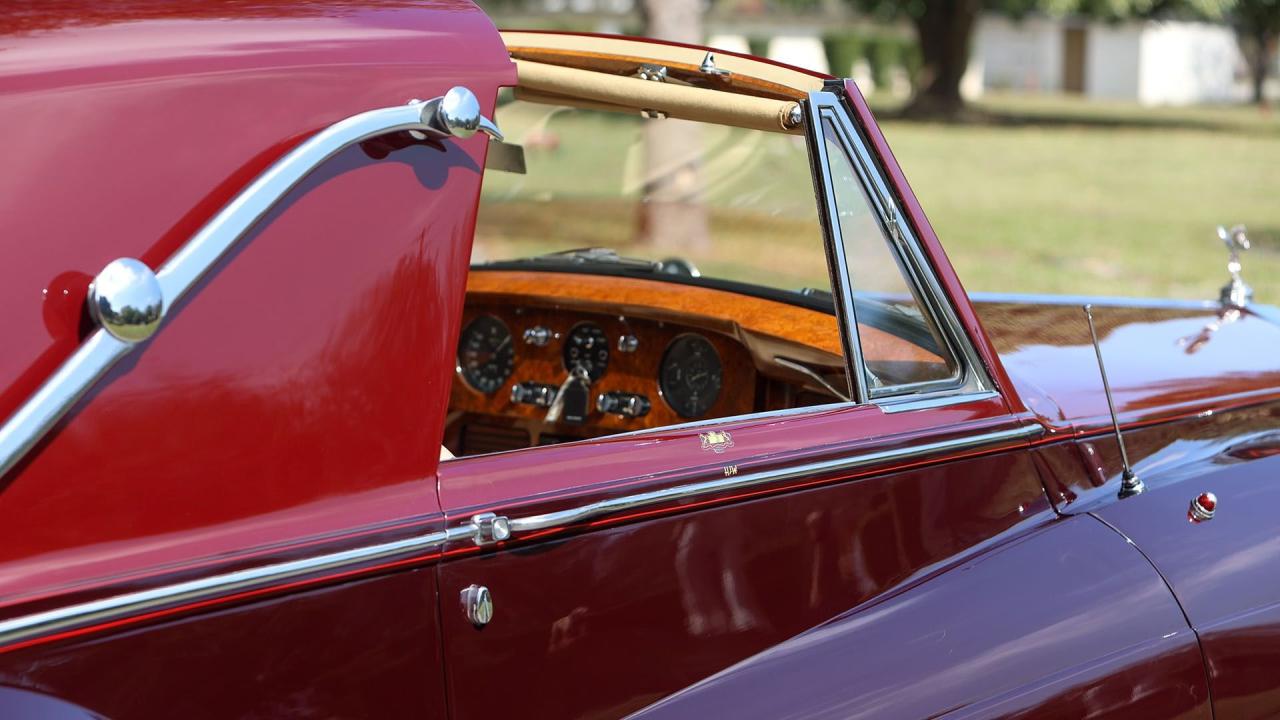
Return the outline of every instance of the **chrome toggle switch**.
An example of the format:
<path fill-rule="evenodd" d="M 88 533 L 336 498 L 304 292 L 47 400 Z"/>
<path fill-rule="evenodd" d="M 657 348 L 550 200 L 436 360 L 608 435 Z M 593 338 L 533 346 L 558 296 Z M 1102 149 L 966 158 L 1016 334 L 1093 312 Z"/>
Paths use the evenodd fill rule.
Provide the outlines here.
<path fill-rule="evenodd" d="M 549 328 L 539 325 L 524 330 L 523 335 L 523 339 L 526 344 L 532 345 L 538 347 L 542 347 L 547 345 L 553 337 L 553 333 Z"/>
<path fill-rule="evenodd" d="M 555 401 L 558 391 L 556 386 L 531 382 L 524 382 L 513 385 L 510 398 L 512 403 L 533 405 L 539 407 L 550 408 Z"/>
<path fill-rule="evenodd" d="M 643 395 L 619 392 L 601 393 L 597 398 L 596 407 L 599 412 L 617 415 L 626 418 L 637 418 L 646 415 L 650 410 L 651 404 L 648 398 Z"/>

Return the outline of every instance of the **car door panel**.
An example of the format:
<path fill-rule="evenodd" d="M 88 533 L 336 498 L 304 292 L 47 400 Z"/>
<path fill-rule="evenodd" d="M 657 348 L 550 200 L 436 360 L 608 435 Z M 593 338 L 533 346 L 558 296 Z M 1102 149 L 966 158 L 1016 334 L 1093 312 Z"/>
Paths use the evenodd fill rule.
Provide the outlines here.
<path fill-rule="evenodd" d="M 0 661 L 0 682 L 28 688 L 77 704 L 108 718 L 300 718 L 443 717 L 445 706 L 438 631 L 435 620 L 436 589 L 434 568 L 424 568 L 278 597 L 157 624 L 119 634 L 9 652 Z"/>
<path fill-rule="evenodd" d="M 0 677 L 12 684 L 66 698 L 108 716 L 139 717 L 162 715 L 221 717 L 310 715 L 359 717 L 443 712 L 434 563 L 443 543 L 443 517 L 435 490 L 438 450 L 460 313 L 473 204 L 484 160 L 484 140 L 426 145 L 399 137 L 400 142 L 356 144 L 336 152 L 293 188 L 213 267 L 192 269 L 202 280 L 167 313 L 157 334 L 106 373 L 4 481 L 0 512 L 10 536 L 0 553 Z"/>
<path fill-rule="evenodd" d="M 731 706 L 737 718 L 849 719 L 854 718 L 1059 718 L 1066 720 L 1113 718 L 1212 718 L 1205 676 L 1196 638 L 1157 572 L 1124 538 L 1090 516 L 1053 521 L 866 608 L 854 610 L 768 650 L 636 714 L 636 720 L 713 716 Z"/>
<path fill-rule="evenodd" d="M 504 691 L 532 716 L 612 717 L 636 710 L 665 695 L 1008 534 L 1045 522 L 1052 515 L 1028 453 L 1007 441 L 1003 446 L 971 450 L 984 455 L 923 466 L 850 480 L 817 476 L 794 480 L 823 485 L 806 489 L 775 489 L 753 499 L 712 497 L 572 526 L 562 535 L 486 549 L 456 547 L 457 557 L 441 565 L 442 629 L 449 664 L 450 707 L 457 718 L 481 717 L 491 712 L 493 679 L 503 678 Z M 494 620 L 476 629 L 452 600 L 471 584 L 488 587 L 494 600 Z M 545 473 L 532 451 L 526 455 L 529 475 Z M 789 418 L 790 431 L 803 434 L 807 417 Z M 442 488 L 463 465 L 450 465 L 443 471 Z M 451 526 L 466 518 L 450 513 Z"/>

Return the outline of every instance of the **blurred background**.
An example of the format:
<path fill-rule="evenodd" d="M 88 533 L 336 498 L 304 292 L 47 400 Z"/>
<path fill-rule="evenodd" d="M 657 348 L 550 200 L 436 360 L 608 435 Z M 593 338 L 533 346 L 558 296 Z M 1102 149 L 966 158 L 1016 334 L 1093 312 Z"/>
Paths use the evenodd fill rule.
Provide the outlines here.
<path fill-rule="evenodd" d="M 1253 247 L 1244 257 L 1244 275 L 1261 303 L 1280 304 L 1280 121 L 1270 107 L 1280 96 L 1280 0 L 477 0 L 503 29 L 549 29 L 646 35 L 747 53 L 854 79 L 871 104 L 903 168 L 969 291 L 985 291 L 1214 298 L 1227 278 L 1227 252 L 1214 231 L 1218 225 L 1246 224 Z"/>

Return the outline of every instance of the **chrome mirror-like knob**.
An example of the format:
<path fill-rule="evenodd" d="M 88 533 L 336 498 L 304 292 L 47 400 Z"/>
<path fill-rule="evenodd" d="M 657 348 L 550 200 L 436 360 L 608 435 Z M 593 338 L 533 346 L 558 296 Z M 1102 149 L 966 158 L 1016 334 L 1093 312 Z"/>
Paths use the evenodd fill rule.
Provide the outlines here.
<path fill-rule="evenodd" d="M 165 311 L 163 293 L 154 272 L 145 264 L 135 259 L 121 258 L 111 262 L 97 275 L 89 286 L 88 299 L 90 316 L 114 338 L 131 344 L 143 341 L 152 336 L 158 327 Z"/>
<path fill-rule="evenodd" d="M 493 612 L 493 603 L 491 593 L 487 587 L 473 584 L 464 589 L 461 593 L 461 601 L 464 613 L 468 620 L 477 628 L 482 628 L 492 620 Z"/>
<path fill-rule="evenodd" d="M 554 335 L 553 331 L 544 326 L 538 325 L 524 330 L 523 335 L 523 340 L 527 344 L 539 347 L 545 346 L 550 342 Z"/>
<path fill-rule="evenodd" d="M 429 102 L 424 110 L 424 117 L 430 125 L 444 134 L 463 139 L 471 137 L 477 132 L 483 132 L 495 140 L 502 141 L 503 135 L 493 121 L 483 116 L 478 99 L 471 90 L 462 86 L 454 86 L 445 95 Z"/>

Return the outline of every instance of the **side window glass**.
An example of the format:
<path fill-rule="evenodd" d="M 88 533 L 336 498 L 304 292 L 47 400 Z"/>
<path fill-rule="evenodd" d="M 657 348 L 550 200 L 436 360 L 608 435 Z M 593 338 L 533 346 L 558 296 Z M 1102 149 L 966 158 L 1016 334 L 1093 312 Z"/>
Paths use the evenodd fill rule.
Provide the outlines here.
<path fill-rule="evenodd" d="M 831 177 L 832 193 L 837 212 L 835 231 L 843 249 L 852 287 L 858 337 L 872 396 L 956 381 L 960 373 L 960 367 L 938 330 L 935 320 L 917 293 L 906 268 L 887 235 L 838 129 L 830 119 L 823 118 L 823 134 Z M 909 339 L 910 343 L 892 342 L 896 337 Z"/>

